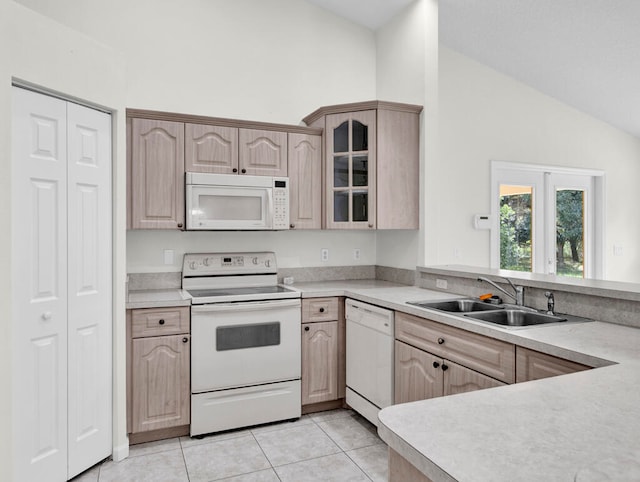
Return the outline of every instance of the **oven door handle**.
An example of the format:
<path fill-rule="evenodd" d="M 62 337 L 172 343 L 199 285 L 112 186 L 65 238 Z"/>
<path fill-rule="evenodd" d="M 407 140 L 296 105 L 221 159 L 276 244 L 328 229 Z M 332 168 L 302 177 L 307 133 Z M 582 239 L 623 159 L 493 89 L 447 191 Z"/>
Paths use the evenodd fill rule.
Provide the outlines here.
<path fill-rule="evenodd" d="M 294 299 L 270 301 L 247 302 L 225 303 L 219 303 L 199 305 L 192 305 L 191 310 L 192 313 L 223 312 L 240 311 L 259 311 L 284 308 L 289 307 L 300 307 L 301 303 L 299 298 Z"/>

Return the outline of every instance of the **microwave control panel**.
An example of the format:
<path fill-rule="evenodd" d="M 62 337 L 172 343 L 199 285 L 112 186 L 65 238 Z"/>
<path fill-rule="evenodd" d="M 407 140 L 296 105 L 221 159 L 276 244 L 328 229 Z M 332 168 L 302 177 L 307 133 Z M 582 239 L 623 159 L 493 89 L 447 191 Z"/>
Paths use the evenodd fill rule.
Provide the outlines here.
<path fill-rule="evenodd" d="M 289 229 L 290 216 L 289 215 L 289 195 L 288 178 L 274 178 L 274 186 L 273 190 L 274 202 L 274 208 L 273 229 Z"/>

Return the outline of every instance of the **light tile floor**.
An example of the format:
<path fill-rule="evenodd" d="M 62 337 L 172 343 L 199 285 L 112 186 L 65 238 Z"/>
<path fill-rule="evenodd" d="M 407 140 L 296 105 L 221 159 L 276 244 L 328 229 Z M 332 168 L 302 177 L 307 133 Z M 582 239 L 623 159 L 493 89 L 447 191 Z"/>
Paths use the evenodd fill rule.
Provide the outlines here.
<path fill-rule="evenodd" d="M 183 437 L 131 446 L 129 457 L 121 462 L 105 461 L 72 480 L 76 482 L 144 481 L 193 482 L 220 480 L 235 481 L 387 481 L 387 447 L 377 435 L 375 426 L 353 411 L 340 409 L 303 416 L 298 420 L 215 434 L 201 439 Z"/>

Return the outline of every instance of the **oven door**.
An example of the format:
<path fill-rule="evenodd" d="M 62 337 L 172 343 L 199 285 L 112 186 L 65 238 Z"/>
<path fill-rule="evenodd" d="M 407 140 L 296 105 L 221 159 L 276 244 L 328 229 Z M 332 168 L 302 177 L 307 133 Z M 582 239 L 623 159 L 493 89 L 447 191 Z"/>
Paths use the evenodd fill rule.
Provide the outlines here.
<path fill-rule="evenodd" d="M 202 185 L 186 185 L 187 217 L 187 230 L 266 230 L 273 229 L 273 190 L 269 187 L 210 186 Z"/>
<path fill-rule="evenodd" d="M 199 393 L 209 391 L 289 380 L 299 379 L 301 374 L 301 303 L 299 299 L 269 301 L 224 303 L 192 306 L 191 331 L 191 377 L 192 393 Z"/>

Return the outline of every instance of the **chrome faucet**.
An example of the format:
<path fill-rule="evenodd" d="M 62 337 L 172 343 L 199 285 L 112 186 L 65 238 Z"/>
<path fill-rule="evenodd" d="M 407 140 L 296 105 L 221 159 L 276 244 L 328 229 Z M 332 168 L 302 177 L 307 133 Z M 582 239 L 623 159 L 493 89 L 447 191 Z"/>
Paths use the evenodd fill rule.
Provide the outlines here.
<path fill-rule="evenodd" d="M 548 301 L 547 314 L 552 315 L 554 315 L 554 310 L 555 302 L 553 293 L 549 291 L 548 291 L 544 293 L 544 294 Z"/>
<path fill-rule="evenodd" d="M 484 277 L 478 277 L 478 281 L 483 281 L 488 283 L 500 291 L 514 300 L 516 305 L 520 306 L 524 306 L 524 286 L 517 286 L 512 283 L 512 281 L 507 278 L 503 278 L 511 285 L 514 291 L 514 295 L 508 292 L 489 279 Z"/>

